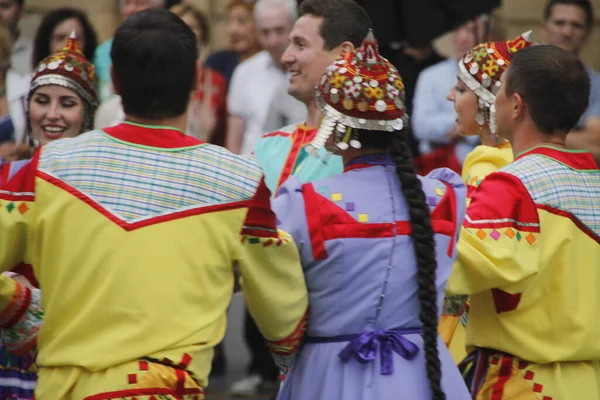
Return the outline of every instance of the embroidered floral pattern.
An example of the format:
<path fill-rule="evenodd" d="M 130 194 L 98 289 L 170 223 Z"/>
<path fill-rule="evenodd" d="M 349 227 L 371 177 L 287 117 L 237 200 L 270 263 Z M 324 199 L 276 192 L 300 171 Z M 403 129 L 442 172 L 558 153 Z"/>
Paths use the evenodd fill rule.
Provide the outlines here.
<path fill-rule="evenodd" d="M 181 395 L 175 393 L 171 390 L 167 389 L 133 389 L 131 390 L 126 390 L 95 395 L 86 397 L 84 400 L 204 400 L 205 398 L 204 393 L 199 389 L 184 389 L 184 393 Z M 192 392 L 190 393 L 185 393 L 186 392 Z"/>
<path fill-rule="evenodd" d="M 26 311 L 29 305 L 31 298 L 31 290 L 28 288 L 15 281 L 15 291 L 10 302 L 0 314 L 0 327 L 10 327 L 18 321 Z"/>
<path fill-rule="evenodd" d="M 247 243 L 251 245 L 261 245 L 264 247 L 278 247 L 284 244 L 289 243 L 291 239 L 288 235 L 281 235 L 277 238 L 261 238 L 248 235 L 243 235 L 241 239 L 241 243 Z"/>
<path fill-rule="evenodd" d="M 479 46 L 473 50 L 472 55 L 475 60 L 475 61 L 480 62 L 485 58 L 489 56 L 488 55 L 487 49 L 485 45 L 481 45 Z"/>
<path fill-rule="evenodd" d="M 283 373 L 286 373 L 289 369 L 295 356 L 295 354 L 303 340 L 307 325 L 308 319 L 308 310 L 293 332 L 286 338 L 276 341 L 268 341 L 267 344 L 274 358 L 276 363 Z"/>
<path fill-rule="evenodd" d="M 384 90 L 383 90 L 379 87 L 374 87 L 376 88 L 371 87 L 367 87 L 366 89 L 365 87 L 365 96 L 370 99 L 383 99 L 385 95 Z"/>
<path fill-rule="evenodd" d="M 4 340 L 5 344 L 10 351 L 16 354 L 21 354 L 30 351 L 36 344 L 39 331 L 44 315 L 41 302 L 41 291 L 38 289 L 31 289 L 31 295 L 29 305 L 25 312 L 22 316 L 14 325 L 9 328 L 4 329 Z"/>
<path fill-rule="evenodd" d="M 345 84 L 344 93 L 346 96 L 350 96 L 354 98 L 359 98 L 361 91 L 362 87 L 360 83 L 357 83 L 352 80 L 348 80 Z"/>
<path fill-rule="evenodd" d="M 331 77 L 330 82 L 332 86 L 339 89 L 340 88 L 343 86 L 346 80 L 346 77 L 337 73 L 336 73 Z"/>
<path fill-rule="evenodd" d="M 467 304 L 468 296 L 456 296 L 446 297 L 444 303 L 443 310 L 443 314 L 456 316 L 460 316 L 464 314 L 467 308 Z"/>
<path fill-rule="evenodd" d="M 483 71 L 487 73 L 490 77 L 494 77 L 499 70 L 500 70 L 500 66 L 493 60 L 491 59 L 486 61 L 485 65 L 482 67 Z"/>

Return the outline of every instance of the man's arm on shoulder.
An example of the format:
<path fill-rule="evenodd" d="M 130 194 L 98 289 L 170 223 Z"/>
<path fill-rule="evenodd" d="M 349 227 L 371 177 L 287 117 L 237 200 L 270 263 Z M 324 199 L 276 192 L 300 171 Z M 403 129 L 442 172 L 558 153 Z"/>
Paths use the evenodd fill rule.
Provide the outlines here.
<path fill-rule="evenodd" d="M 241 248 L 238 260 L 242 277 L 243 292 L 249 311 L 268 343 L 278 365 L 284 370 L 289 366 L 302 341 L 306 327 L 308 306 L 308 294 L 297 248 L 292 237 L 285 232 L 277 229 L 275 215 L 271 208 L 270 199 L 271 193 L 262 180 L 250 205 L 241 233 Z"/>

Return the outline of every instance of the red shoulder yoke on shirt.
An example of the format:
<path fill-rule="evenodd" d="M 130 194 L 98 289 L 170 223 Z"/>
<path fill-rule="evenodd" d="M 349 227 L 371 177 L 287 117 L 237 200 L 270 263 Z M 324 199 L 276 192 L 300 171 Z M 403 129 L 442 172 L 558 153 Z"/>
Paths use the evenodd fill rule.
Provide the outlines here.
<path fill-rule="evenodd" d="M 521 231 L 532 232 L 540 232 L 539 221 L 536 205 L 522 182 L 516 177 L 510 174 L 502 172 L 494 172 L 485 178 L 472 196 L 471 202 L 467 210 L 463 226 L 467 228 L 490 229 L 506 228 L 510 227 Z"/>
<path fill-rule="evenodd" d="M 102 130 L 110 136 L 122 141 L 145 146 L 170 149 L 196 146 L 206 143 L 187 135 L 182 132 L 174 128 L 169 127 L 140 125 L 128 122 L 125 122 L 116 126 Z"/>
<path fill-rule="evenodd" d="M 376 223 L 367 223 L 359 222 L 347 212 L 333 202 L 316 192 L 312 183 L 302 185 L 302 191 L 305 203 L 305 209 L 314 260 L 322 260 L 328 257 L 325 242 L 329 240 L 355 238 L 371 239 L 376 238 L 388 238 L 401 235 L 410 235 L 412 230 L 410 221 L 399 221 Z M 447 189 L 445 195 L 431 215 L 433 228 L 436 233 L 449 236 L 455 237 L 459 222 L 456 213 L 456 201 L 454 189 L 446 184 Z M 452 239 L 447 249 L 448 256 L 452 256 L 454 249 L 454 240 Z"/>
<path fill-rule="evenodd" d="M 12 201 L 33 201 L 35 189 L 35 180 L 40 152 L 40 147 L 34 153 L 33 157 L 17 172 L 9 179 L 6 182 L 3 175 L 2 185 L 0 187 L 0 199 Z M 4 174 L 8 177 L 10 166 L 10 164 L 2 167 Z"/>
<path fill-rule="evenodd" d="M 568 166 L 573 169 L 585 171 L 588 170 L 598 170 L 599 168 L 590 152 L 586 151 L 577 151 L 569 150 L 548 146 L 538 146 L 520 153 L 516 156 L 515 161 L 527 156 L 536 154 L 545 156 L 551 158 Z"/>

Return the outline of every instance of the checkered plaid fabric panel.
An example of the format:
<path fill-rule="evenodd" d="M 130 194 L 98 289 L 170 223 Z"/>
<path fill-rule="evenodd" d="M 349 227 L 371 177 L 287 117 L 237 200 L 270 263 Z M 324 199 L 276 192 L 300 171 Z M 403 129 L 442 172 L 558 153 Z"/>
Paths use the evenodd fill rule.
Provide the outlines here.
<path fill-rule="evenodd" d="M 128 144 L 113 139 L 101 131 L 94 131 L 73 139 L 58 141 L 44 147 L 39 164 L 40 170 L 68 184 L 97 202 L 122 219 L 129 222 L 137 219 L 166 214 L 191 207 L 212 205 L 245 200 L 253 197 L 263 173 L 253 157 L 235 155 L 220 147 L 207 145 L 178 149 L 161 150 Z"/>
<path fill-rule="evenodd" d="M 600 235 L 600 173 L 596 171 L 583 171 L 575 170 L 560 162 L 546 156 L 534 154 L 522 158 L 501 170 L 513 175 L 520 179 L 532 196 L 535 203 L 550 206 L 570 213 L 576 217 L 596 234 Z"/>

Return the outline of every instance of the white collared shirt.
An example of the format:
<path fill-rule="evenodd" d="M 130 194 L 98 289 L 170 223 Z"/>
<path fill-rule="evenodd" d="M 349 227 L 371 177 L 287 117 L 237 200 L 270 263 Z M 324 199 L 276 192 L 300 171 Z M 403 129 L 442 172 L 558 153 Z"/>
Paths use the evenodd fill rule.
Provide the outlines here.
<path fill-rule="evenodd" d="M 33 41 L 25 37 L 21 34 L 17 40 L 14 44 L 11 59 L 11 67 L 15 70 L 23 74 L 28 74 L 32 72 L 32 67 Z"/>
<path fill-rule="evenodd" d="M 27 98 L 30 88 L 30 83 L 31 79 L 30 75 L 21 73 L 11 68 L 7 73 L 6 80 L 6 96 L 8 104 L 9 112 L 14 128 L 14 136 L 16 144 L 27 144 L 27 137 L 26 133 L 27 127 L 26 110 L 27 106 L 26 104 Z"/>
<path fill-rule="evenodd" d="M 229 114 L 241 118 L 245 121 L 245 128 L 241 150 L 241 154 L 249 154 L 253 152 L 257 141 L 262 137 L 266 120 L 272 100 L 278 88 L 285 83 L 289 76 L 272 58 L 267 51 L 261 51 L 238 66 L 233 73 L 228 94 L 227 105 Z"/>

